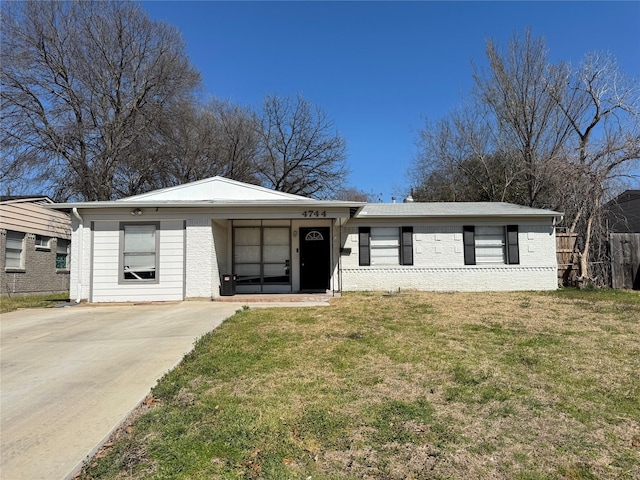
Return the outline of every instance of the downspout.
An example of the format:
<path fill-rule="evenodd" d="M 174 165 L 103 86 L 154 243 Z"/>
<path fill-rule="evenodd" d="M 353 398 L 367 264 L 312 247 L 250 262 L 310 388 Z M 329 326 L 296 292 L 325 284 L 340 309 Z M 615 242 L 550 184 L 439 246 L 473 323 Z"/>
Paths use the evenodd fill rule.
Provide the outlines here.
<path fill-rule="evenodd" d="M 74 303 L 79 304 L 81 301 L 82 284 L 83 250 L 83 240 L 84 232 L 83 219 L 78 212 L 77 208 L 75 206 L 72 210 L 73 215 L 78 219 L 79 223 L 78 232 L 79 230 L 78 244 L 78 266 L 77 289 L 77 297 Z"/>
<path fill-rule="evenodd" d="M 338 236 L 339 234 L 338 244 L 338 248 L 339 252 L 338 257 L 338 290 L 342 295 L 342 222 L 339 222 L 339 229 Z"/>

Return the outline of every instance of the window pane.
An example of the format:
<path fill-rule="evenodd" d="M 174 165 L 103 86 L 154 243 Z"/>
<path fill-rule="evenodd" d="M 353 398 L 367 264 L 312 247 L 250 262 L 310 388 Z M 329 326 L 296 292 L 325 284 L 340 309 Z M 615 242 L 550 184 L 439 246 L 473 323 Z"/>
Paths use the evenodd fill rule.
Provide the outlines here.
<path fill-rule="evenodd" d="M 371 248 L 371 265 L 399 265 L 399 252 L 397 247 L 390 248 Z"/>
<path fill-rule="evenodd" d="M 155 268 L 155 253 L 131 253 L 133 254 L 124 253 L 124 273 L 125 279 L 155 279 L 156 275 Z"/>
<path fill-rule="evenodd" d="M 264 246 L 264 256 L 263 261 L 266 263 L 280 263 L 284 264 L 289 259 L 290 255 L 290 250 L 288 246 Z"/>
<path fill-rule="evenodd" d="M 289 269 L 283 264 L 264 264 L 264 283 L 289 283 Z"/>
<path fill-rule="evenodd" d="M 246 245 L 260 245 L 260 228 L 236 228 L 234 232 L 235 242 L 235 246 Z"/>
<path fill-rule="evenodd" d="M 70 241 L 65 239 L 58 239 L 57 242 L 56 252 L 62 254 L 67 254 L 68 252 Z"/>
<path fill-rule="evenodd" d="M 23 245 L 24 234 L 15 232 L 7 232 L 6 241 L 6 248 L 21 250 Z"/>
<path fill-rule="evenodd" d="M 371 265 L 399 265 L 399 229 L 395 227 L 372 227 L 371 232 L 370 244 L 371 246 Z"/>
<path fill-rule="evenodd" d="M 132 252 L 155 252 L 155 235 L 156 225 L 124 225 L 124 249 L 125 253 Z"/>
<path fill-rule="evenodd" d="M 68 269 L 68 262 L 67 264 L 68 255 L 66 254 L 57 253 L 56 256 L 56 269 Z"/>
<path fill-rule="evenodd" d="M 5 268 L 21 268 L 21 250 L 10 249 L 6 248 L 6 254 L 5 259 L 6 257 Z"/>
<path fill-rule="evenodd" d="M 289 245 L 289 228 L 264 228 L 264 245 Z"/>
<path fill-rule="evenodd" d="M 45 248 L 50 248 L 50 237 L 36 235 L 35 240 L 35 245 L 36 247 Z"/>
<path fill-rule="evenodd" d="M 505 263 L 505 236 L 504 227 L 476 227 L 475 237 L 476 253 L 476 263 Z"/>
<path fill-rule="evenodd" d="M 8 231 L 6 235 L 5 264 L 5 268 L 22 268 L 22 258 L 23 242 L 25 235 L 24 233 Z"/>
<path fill-rule="evenodd" d="M 260 264 L 235 264 L 235 272 L 237 276 L 237 284 L 260 284 Z"/>
<path fill-rule="evenodd" d="M 371 229 L 371 243 L 372 247 L 376 245 L 396 246 L 397 248 L 399 245 L 399 229 L 395 227 L 375 227 Z"/>
<path fill-rule="evenodd" d="M 501 247 L 485 247 L 476 249 L 476 259 L 477 263 L 504 263 L 504 248 L 500 246 Z"/>
<path fill-rule="evenodd" d="M 259 285 L 269 283 L 289 283 L 289 265 L 291 252 L 290 245 L 290 229 L 286 227 L 252 227 L 240 228 L 236 227 L 234 231 L 234 271 L 237 276 L 237 284 Z"/>
<path fill-rule="evenodd" d="M 156 278 L 156 225 L 123 225 L 124 237 L 123 268 L 124 279 L 129 280 L 152 280 Z"/>
<path fill-rule="evenodd" d="M 253 263 L 260 262 L 260 246 L 236 246 L 234 253 L 234 261 L 237 263 Z"/>
<path fill-rule="evenodd" d="M 56 254 L 56 268 L 65 270 L 69 269 L 68 261 L 69 253 L 69 249 L 70 241 L 65 239 L 57 239 Z"/>

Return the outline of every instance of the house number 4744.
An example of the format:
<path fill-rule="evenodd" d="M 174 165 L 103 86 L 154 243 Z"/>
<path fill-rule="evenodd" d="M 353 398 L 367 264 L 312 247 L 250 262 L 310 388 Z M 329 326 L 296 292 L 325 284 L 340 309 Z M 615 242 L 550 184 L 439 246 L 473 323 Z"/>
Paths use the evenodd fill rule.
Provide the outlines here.
<path fill-rule="evenodd" d="M 312 210 L 307 210 L 302 212 L 302 216 L 305 217 L 326 217 L 326 211 Z"/>

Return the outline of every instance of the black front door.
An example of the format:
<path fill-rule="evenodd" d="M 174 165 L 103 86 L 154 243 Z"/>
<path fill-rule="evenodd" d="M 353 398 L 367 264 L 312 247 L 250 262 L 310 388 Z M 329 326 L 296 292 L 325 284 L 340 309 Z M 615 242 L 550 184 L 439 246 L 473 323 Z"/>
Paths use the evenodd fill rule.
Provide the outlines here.
<path fill-rule="evenodd" d="M 325 291 L 329 289 L 330 277 L 330 228 L 326 227 L 318 228 L 300 228 L 300 254 L 301 290 L 316 290 Z"/>

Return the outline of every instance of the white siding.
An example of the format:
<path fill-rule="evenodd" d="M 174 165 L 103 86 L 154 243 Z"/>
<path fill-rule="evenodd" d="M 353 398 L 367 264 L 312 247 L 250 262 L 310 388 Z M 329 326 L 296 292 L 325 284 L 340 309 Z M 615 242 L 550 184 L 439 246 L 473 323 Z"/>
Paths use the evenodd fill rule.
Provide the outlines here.
<path fill-rule="evenodd" d="M 341 256 L 343 290 L 375 290 L 404 289 L 448 291 L 548 290 L 557 288 L 557 266 L 554 229 L 550 222 L 512 219 L 484 222 L 485 225 L 519 224 L 518 234 L 520 265 L 465 265 L 462 231 L 462 225 L 483 225 L 476 220 L 468 220 L 442 225 L 414 222 L 379 223 L 371 222 L 353 222 L 343 229 L 343 246 L 350 250 L 350 254 Z M 414 226 L 413 246 L 414 266 L 358 266 L 358 226 Z"/>
<path fill-rule="evenodd" d="M 184 276 L 184 239 L 183 220 L 160 220 L 158 256 L 159 256 L 158 283 L 133 283 L 119 284 L 120 246 L 119 220 L 94 221 L 93 240 L 92 292 L 91 301 L 96 302 L 168 301 L 183 300 Z M 132 221 L 126 218 L 122 221 Z"/>

